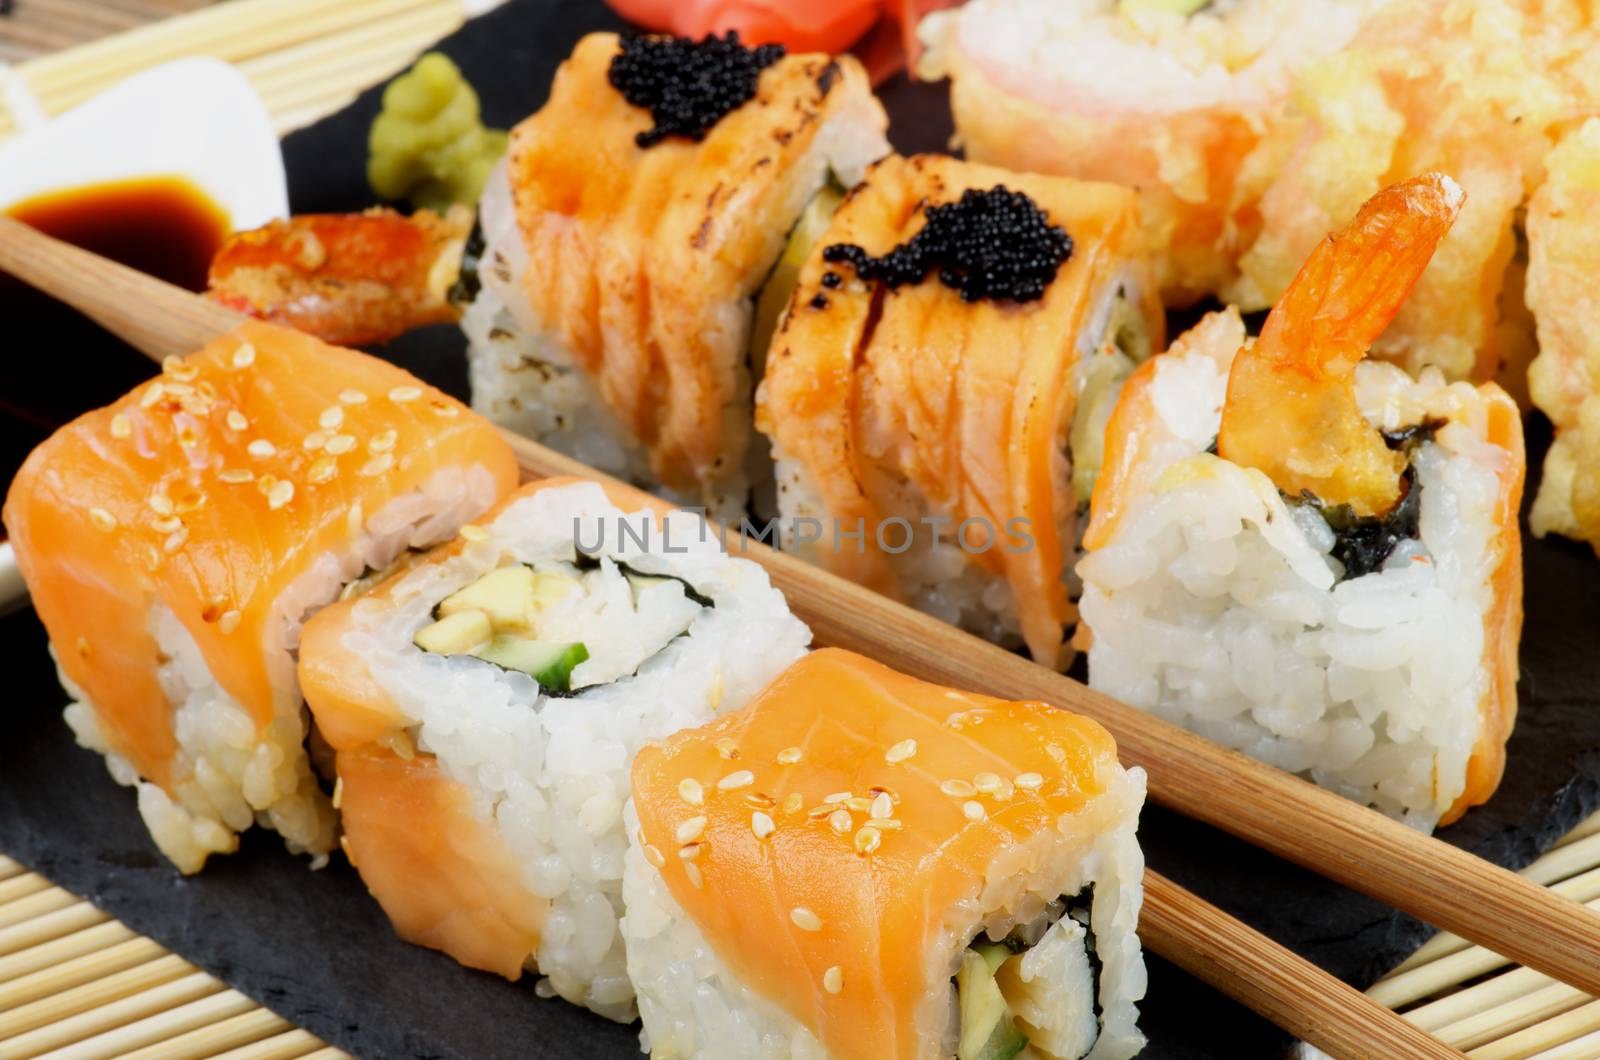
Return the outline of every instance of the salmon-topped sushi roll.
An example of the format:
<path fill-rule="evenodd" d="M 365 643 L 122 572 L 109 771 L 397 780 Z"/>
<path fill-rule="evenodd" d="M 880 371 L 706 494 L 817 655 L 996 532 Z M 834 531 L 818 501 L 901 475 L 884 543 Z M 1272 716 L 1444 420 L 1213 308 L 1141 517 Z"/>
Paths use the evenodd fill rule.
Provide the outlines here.
<path fill-rule="evenodd" d="M 465 316 L 475 407 L 496 421 L 611 473 L 665 488 L 676 498 L 736 518 L 744 511 L 752 467 L 770 475 L 762 457 L 750 451 L 751 378 L 758 375 L 773 313 L 757 314 L 758 302 L 783 304 L 794 272 L 777 266 L 787 238 L 815 200 L 858 181 L 866 165 L 887 153 L 886 117 L 856 60 L 819 54 L 785 55 L 781 45 L 746 48 L 733 36 L 700 40 L 598 33 L 584 38 L 558 72 L 547 104 L 512 130 L 507 160 L 492 176 L 479 206 L 485 244 L 477 275 L 482 287 Z"/>
<path fill-rule="evenodd" d="M 1143 771 L 1119 766 L 1112 737 L 1093 721 L 1035 702 L 1007 702 L 918 681 L 846 651 L 828 648 L 801 659 L 746 708 L 642 751 L 633 768 L 633 814 L 638 819 L 626 875 L 628 961 L 653 1056 L 744 1059 L 802 1057 L 999 1059 L 1019 1054 L 1053 1060 L 1131 1057 L 1144 1043 L 1135 1023 L 1146 977 L 1136 929 L 1142 897 L 1143 858 L 1135 836 L 1145 785 Z"/>
<path fill-rule="evenodd" d="M 395 366 L 270 324 L 251 323 L 186 358 L 168 357 L 160 378 L 61 429 L 32 453 L 8 491 L 3 519 L 72 702 L 65 713 L 81 744 L 103 753 L 116 780 L 137 788 L 139 810 L 160 850 L 186 873 L 198 870 L 209 854 L 235 850 L 238 833 L 259 822 L 281 833 L 291 849 L 324 858 L 335 842 L 335 820 L 306 752 L 307 720 L 293 657 L 305 619 L 363 576 L 390 566 L 412 549 L 445 539 L 512 489 L 518 475 L 513 454 L 492 425 Z"/>
<path fill-rule="evenodd" d="M 742 705 L 802 652 L 810 636 L 754 562 L 729 557 L 693 514 L 620 508 L 597 483 L 552 479 L 527 485 L 461 535 L 369 592 L 324 610 L 308 624 L 301 645 L 299 674 L 318 726 L 337 753 L 336 805 L 342 816 L 346 852 L 402 937 L 515 980 L 528 967 L 545 977 L 540 988 L 620 1021 L 634 1018 L 633 996 L 619 933 L 628 771 L 639 746 Z"/>
<path fill-rule="evenodd" d="M 1387 188 L 1314 251 L 1251 345 L 1236 311 L 1214 314 L 1130 378 L 1110 421 L 1081 574 L 1091 686 L 1423 828 L 1449 822 L 1494 793 L 1516 711 L 1517 648 L 1521 622 L 1521 543 L 1517 518 L 1526 467 L 1521 421 L 1515 402 L 1495 384 L 1447 383 L 1436 369 L 1414 380 L 1396 366 L 1362 358 L 1409 292 L 1462 205 L 1462 191 L 1447 177 L 1431 174 Z"/>
<path fill-rule="evenodd" d="M 843 202 L 804 258 L 798 284 L 770 351 L 757 409 L 757 426 L 772 439 L 785 547 L 849 578 L 988 637 L 1025 646 L 1045 666 L 1064 665 L 1064 630 L 1074 617 L 1065 573 L 1077 543 L 1077 521 L 1099 466 L 1104 422 L 1124 378 L 1162 341 L 1163 319 L 1146 261 L 1138 251 L 1133 192 L 1110 185 L 1015 173 L 932 155 L 885 158 Z"/>

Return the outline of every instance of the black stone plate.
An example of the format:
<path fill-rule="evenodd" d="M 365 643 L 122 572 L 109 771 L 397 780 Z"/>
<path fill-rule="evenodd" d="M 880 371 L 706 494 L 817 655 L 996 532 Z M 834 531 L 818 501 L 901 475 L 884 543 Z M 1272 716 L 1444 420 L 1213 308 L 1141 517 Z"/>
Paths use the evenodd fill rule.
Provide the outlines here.
<path fill-rule="evenodd" d="M 199 878 L 183 879 L 157 854 L 139 823 L 130 792 L 113 784 L 97 756 L 76 747 L 58 712 L 65 698 L 56 684 L 42 630 L 30 610 L 0 620 L 10 672 L 0 753 L 0 848 L 321 1037 L 361 1057 L 555 1058 L 637 1056 L 636 1028 L 620 1027 L 563 1003 L 536 998 L 530 977 L 516 984 L 460 968 L 438 954 L 400 943 L 343 859 L 314 874 L 263 832 L 252 831 L 235 857 L 215 859 Z M 1527 539 L 1527 621 L 1522 652 L 1521 715 L 1511 744 L 1506 780 L 1495 798 L 1440 837 L 1508 866 L 1522 866 L 1600 803 L 1600 692 L 1595 682 L 1600 626 L 1593 590 L 1600 568 L 1586 547 Z M 1424 940 L 1427 928 L 1380 905 L 1168 811 L 1150 808 L 1140 831 L 1150 865 L 1354 985 L 1365 986 Z M 541 104 L 556 66 L 582 33 L 621 25 L 599 2 L 514 0 L 441 44 L 477 85 L 489 123 L 506 128 Z M 1143 1007 L 1150 1057 L 1274 1057 L 1285 1051 L 1287 1035 L 1153 956 L 1149 992 Z M 371 91 L 338 115 L 287 138 L 284 145 L 295 211 L 356 209 L 369 203 L 363 172 L 366 130 L 379 105 Z M 882 90 L 901 150 L 936 150 L 948 142 L 950 123 L 941 87 L 893 81 Z M 451 328 L 421 331 L 379 352 L 462 397 L 466 387 L 460 339 Z M 1547 438 L 1530 438 L 1536 468 Z"/>

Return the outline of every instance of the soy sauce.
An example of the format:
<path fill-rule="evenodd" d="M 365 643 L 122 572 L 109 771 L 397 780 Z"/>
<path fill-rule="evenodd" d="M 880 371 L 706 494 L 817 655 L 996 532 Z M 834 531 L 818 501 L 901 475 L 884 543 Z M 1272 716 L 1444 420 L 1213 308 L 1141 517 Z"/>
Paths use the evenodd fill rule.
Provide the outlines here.
<path fill-rule="evenodd" d="M 156 368 L 146 357 L 73 310 L 0 273 L 0 417 L 0 491 L 8 484 L 28 452 L 51 432 L 84 412 L 111 402 L 154 374 Z M 226 212 L 190 181 L 173 176 L 102 183 L 50 193 L 17 203 L 3 211 L 51 235 L 194 291 L 204 290 L 209 263 L 231 229 Z"/>

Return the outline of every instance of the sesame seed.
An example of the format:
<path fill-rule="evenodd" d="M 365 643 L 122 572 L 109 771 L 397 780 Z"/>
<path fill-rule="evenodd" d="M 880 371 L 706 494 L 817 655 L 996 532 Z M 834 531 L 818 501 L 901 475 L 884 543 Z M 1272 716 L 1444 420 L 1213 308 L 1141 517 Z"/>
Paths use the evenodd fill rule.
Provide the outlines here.
<path fill-rule="evenodd" d="M 737 744 L 731 738 L 723 737 L 714 742 L 715 747 L 722 758 L 730 760 L 736 760 L 741 757 Z"/>
<path fill-rule="evenodd" d="M 182 520 L 174 516 L 166 516 L 157 519 L 152 524 L 152 529 L 159 533 L 169 534 L 174 532 L 183 526 Z"/>
<path fill-rule="evenodd" d="M 422 396 L 422 390 L 415 386 L 395 386 L 388 392 L 388 396 L 391 401 L 398 403 L 414 401 Z"/>
<path fill-rule="evenodd" d="M 324 444 L 326 452 L 333 456 L 343 455 L 356 447 L 356 440 L 354 436 L 347 434 L 338 434 L 326 440 Z"/>
<path fill-rule="evenodd" d="M 294 486 L 289 480 L 281 480 L 276 482 L 268 492 L 267 497 L 270 511 L 282 508 L 292 500 L 294 493 Z"/>
<path fill-rule="evenodd" d="M 117 519 L 106 509 L 102 507 L 94 507 L 89 513 L 91 521 L 95 528 L 103 532 L 111 532 L 117 528 Z"/>
<path fill-rule="evenodd" d="M 836 809 L 830 813 L 828 819 L 830 827 L 839 834 L 846 834 L 853 828 L 853 820 L 849 812 L 843 809 Z"/>
<path fill-rule="evenodd" d="M 679 857 L 684 860 L 693 860 L 700 855 L 702 848 L 702 844 L 698 842 L 691 842 L 680 847 L 678 853 Z"/>
<path fill-rule="evenodd" d="M 872 804 L 871 800 L 865 797 L 858 796 L 854 796 L 846 801 L 843 805 L 852 811 L 865 814 L 870 812 Z"/>
<path fill-rule="evenodd" d="M 344 410 L 337 406 L 330 406 L 320 413 L 318 422 L 320 427 L 326 430 L 335 430 L 341 426 L 345 417 Z"/>
<path fill-rule="evenodd" d="M 188 424 L 184 424 L 178 432 L 177 439 L 180 445 L 184 448 L 191 448 L 198 443 L 198 437 L 192 425 Z"/>
<path fill-rule="evenodd" d="M 902 828 L 902 823 L 900 820 L 891 818 L 877 818 L 875 817 L 868 820 L 867 825 L 882 830 L 898 830 Z"/>
<path fill-rule="evenodd" d="M 974 776 L 973 785 L 977 791 L 990 794 L 1000 791 L 1002 787 L 1002 780 L 997 774 L 990 772 L 980 772 Z"/>
<path fill-rule="evenodd" d="M 162 399 L 165 389 L 163 383 L 157 381 L 147 388 L 141 397 L 140 402 L 141 407 L 147 409 L 152 407 Z"/>
<path fill-rule="evenodd" d="M 664 866 L 665 859 L 661 851 L 653 845 L 646 844 L 643 849 L 647 861 L 658 869 Z"/>
<path fill-rule="evenodd" d="M 823 802 L 827 804 L 836 804 L 846 802 L 852 798 L 853 793 L 849 791 L 842 791 L 829 794 L 823 798 Z"/>
<path fill-rule="evenodd" d="M 110 432 L 113 438 L 125 439 L 131 436 L 131 425 L 126 415 L 118 412 L 112 418 L 110 424 Z"/>
<path fill-rule="evenodd" d="M 163 492 L 153 491 L 148 499 L 148 506 L 159 515 L 166 516 L 172 514 L 175 508 L 171 498 Z"/>
<path fill-rule="evenodd" d="M 681 844 L 689 843 L 698 839 L 703 835 L 707 820 L 705 816 L 699 815 L 686 820 L 677 827 L 675 834 L 677 841 Z"/>
<path fill-rule="evenodd" d="M 834 805 L 822 804 L 810 809 L 806 814 L 809 819 L 816 820 L 830 816 L 835 810 Z"/>
<path fill-rule="evenodd" d="M 338 776 L 336 780 L 331 800 L 333 808 L 336 810 L 341 809 L 343 788 L 343 776 Z"/>
<path fill-rule="evenodd" d="M 685 861 L 683 865 L 684 872 L 690 883 L 697 889 L 703 888 L 703 877 L 698 866 L 691 861 Z"/>
<path fill-rule="evenodd" d="M 469 541 L 477 542 L 486 541 L 489 537 L 489 532 L 482 527 L 474 524 L 466 524 L 461 527 L 459 532 L 461 537 Z"/>
<path fill-rule="evenodd" d="M 162 369 L 164 373 L 174 374 L 182 371 L 185 361 L 177 355 L 173 354 L 163 358 L 162 363 Z"/>
<path fill-rule="evenodd" d="M 894 808 L 893 802 L 887 793 L 880 793 L 872 800 L 870 813 L 876 818 L 888 818 L 892 816 Z"/>
<path fill-rule="evenodd" d="M 976 801 L 970 800 L 964 803 L 962 807 L 962 812 L 969 820 L 976 821 L 983 820 L 986 816 L 986 811 L 982 804 Z"/>
<path fill-rule="evenodd" d="M 1025 772 L 1017 776 L 1014 782 L 1016 787 L 1026 790 L 1035 790 L 1043 785 L 1043 776 L 1036 772 Z"/>
<path fill-rule="evenodd" d="M 234 352 L 231 359 L 233 366 L 238 369 L 247 369 L 254 363 L 256 356 L 255 348 L 250 343 L 244 342 Z"/>
<path fill-rule="evenodd" d="M 339 397 L 340 402 L 347 405 L 357 405 L 365 403 L 368 399 L 367 395 L 362 391 L 354 389 L 345 389 L 340 392 Z"/>
<path fill-rule="evenodd" d="M 444 418 L 456 418 L 460 413 L 460 408 L 454 404 L 435 401 L 430 404 L 434 412 Z"/>
<path fill-rule="evenodd" d="M 796 906 L 790 910 L 790 920 L 800 929 L 811 932 L 821 931 L 822 923 L 820 917 L 814 912 L 805 906 Z"/>
<path fill-rule="evenodd" d="M 1009 780 L 1002 778 L 999 789 L 991 793 L 991 797 L 997 801 L 1006 801 L 1013 797 L 1015 790 L 1013 783 Z"/>
<path fill-rule="evenodd" d="M 219 472 L 217 478 L 221 481 L 228 484 L 242 484 L 250 482 L 254 476 L 251 470 L 240 468 L 228 468 Z"/>
<path fill-rule="evenodd" d="M 798 763 L 801 760 L 803 753 L 801 748 L 797 746 L 792 746 L 782 750 L 777 754 L 776 761 L 782 765 L 790 765 Z"/>
<path fill-rule="evenodd" d="M 885 760 L 890 764 L 896 764 L 912 758 L 918 749 L 915 739 L 906 739 L 896 743 L 888 749 L 885 755 Z"/>
<path fill-rule="evenodd" d="M 241 432 L 249 428 L 249 420 L 242 412 L 237 409 L 230 409 L 226 415 L 225 421 L 228 428 L 237 432 Z"/>
<path fill-rule="evenodd" d="M 772 817 L 763 811 L 757 811 L 752 814 L 751 821 L 751 829 L 757 839 L 765 839 L 775 831 L 776 826 Z"/>
<path fill-rule="evenodd" d="M 873 785 L 869 790 L 869 794 L 876 796 L 880 794 L 886 794 L 893 804 L 898 804 L 900 800 L 898 795 L 895 790 L 889 787 L 881 785 Z"/>
<path fill-rule="evenodd" d="M 966 781 L 958 779 L 947 779 L 940 784 L 940 791 L 945 795 L 962 798 L 968 798 L 976 794 L 976 789 Z"/>
<path fill-rule="evenodd" d="M 857 852 L 863 854 L 869 854 L 878 849 L 881 844 L 881 832 L 874 827 L 864 826 L 854 835 L 854 846 Z"/>
<path fill-rule="evenodd" d="M 392 428 L 371 438 L 368 443 L 369 452 L 376 453 L 386 452 L 394 448 L 398 438 L 398 432 Z"/>
<path fill-rule="evenodd" d="M 776 806 L 776 800 L 771 796 L 761 791 L 752 791 L 744 794 L 744 801 L 749 805 L 758 809 L 768 809 Z"/>
<path fill-rule="evenodd" d="M 268 440 L 258 438 L 250 442 L 246 448 L 247 453 L 254 459 L 263 460 L 271 458 L 276 452 L 275 446 Z"/>
<path fill-rule="evenodd" d="M 826 970 L 822 980 L 824 988 L 829 994 L 837 995 L 842 992 L 843 976 L 841 966 L 833 965 Z"/>
<path fill-rule="evenodd" d="M 227 608 L 228 598 L 221 595 L 214 595 L 207 603 L 201 614 L 202 620 L 208 624 L 216 622 Z"/>
<path fill-rule="evenodd" d="M 319 484 L 329 481 L 338 474 L 338 466 L 332 458 L 324 456 L 317 459 L 309 468 L 307 474 L 307 481 L 312 484 Z"/>
<path fill-rule="evenodd" d="M 388 453 L 371 458 L 360 470 L 359 474 L 364 477 L 374 477 L 384 474 L 394 465 L 394 457 Z"/>
<path fill-rule="evenodd" d="M 680 797 L 686 802 L 692 805 L 699 805 L 703 803 L 703 788 L 698 780 L 691 778 L 684 778 L 679 784 L 677 789 Z"/>
<path fill-rule="evenodd" d="M 733 790 L 748 786 L 754 782 L 754 774 L 748 770 L 739 770 L 723 777 L 717 783 L 717 787 L 721 790 Z"/>
<path fill-rule="evenodd" d="M 793 792 L 786 797 L 783 803 L 783 812 L 787 814 L 792 814 L 798 812 L 802 809 L 804 800 L 802 795 L 798 792 Z"/>
<path fill-rule="evenodd" d="M 328 433 L 320 430 L 316 430 L 306 435 L 301 445 L 305 450 L 313 452 L 324 447 L 329 439 Z"/>
<path fill-rule="evenodd" d="M 181 527 L 167 536 L 163 543 L 163 550 L 170 555 L 181 549 L 188 540 L 189 532 L 186 528 Z"/>

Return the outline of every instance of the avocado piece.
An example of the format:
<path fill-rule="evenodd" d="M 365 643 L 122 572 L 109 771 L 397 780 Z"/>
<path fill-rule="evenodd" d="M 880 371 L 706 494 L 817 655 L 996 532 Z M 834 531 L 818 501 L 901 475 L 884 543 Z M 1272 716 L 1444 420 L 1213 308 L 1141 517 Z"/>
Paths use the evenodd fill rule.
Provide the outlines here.
<path fill-rule="evenodd" d="M 1126 15 L 1149 13 L 1170 13 L 1187 17 L 1196 13 L 1209 6 L 1210 0 L 1119 0 L 1119 13 Z"/>
<path fill-rule="evenodd" d="M 559 692 L 571 691 L 570 682 L 573 669 L 589 658 L 585 644 L 543 641 L 507 635 L 497 635 L 487 644 L 471 653 L 477 657 L 505 669 L 525 673 L 546 689 Z"/>
<path fill-rule="evenodd" d="M 490 640 L 494 632 L 488 615 L 483 610 L 468 609 L 457 611 L 422 628 L 414 635 L 414 644 L 423 650 L 445 655 L 472 653 L 473 649 Z"/>
<path fill-rule="evenodd" d="M 1009 1060 L 1026 1046 L 1028 1039 L 1016 1026 L 994 976 L 988 956 L 976 948 L 965 950 L 956 978 L 960 1013 L 960 1035 L 956 1060 Z M 1009 956 L 1004 946 L 996 946 L 1003 953 Z"/>
<path fill-rule="evenodd" d="M 1001 964 L 1007 959 L 1013 955 L 1013 951 L 1006 945 L 1002 943 L 974 943 L 970 948 L 984 958 L 991 976 L 997 972 Z"/>
<path fill-rule="evenodd" d="M 759 378 L 765 362 L 766 354 L 798 281 L 800 273 L 817 242 L 821 239 L 844 196 L 843 190 L 830 176 L 829 181 L 807 205 L 791 231 L 783 252 L 768 277 L 759 294 L 751 332 L 752 374 Z"/>
<path fill-rule="evenodd" d="M 539 572 L 522 564 L 496 568 L 444 600 L 436 607 L 435 616 L 442 618 L 464 610 L 480 610 L 486 614 L 496 632 L 525 632 L 531 630 L 536 613 L 563 598 L 577 583 L 576 579 L 558 572 Z"/>
<path fill-rule="evenodd" d="M 1086 370 L 1085 381 L 1072 420 L 1068 438 L 1072 461 L 1072 482 L 1075 496 L 1080 505 L 1088 502 L 1103 461 L 1106 429 L 1124 384 L 1134 370 L 1134 362 L 1125 352 L 1119 349 L 1092 354 Z"/>

